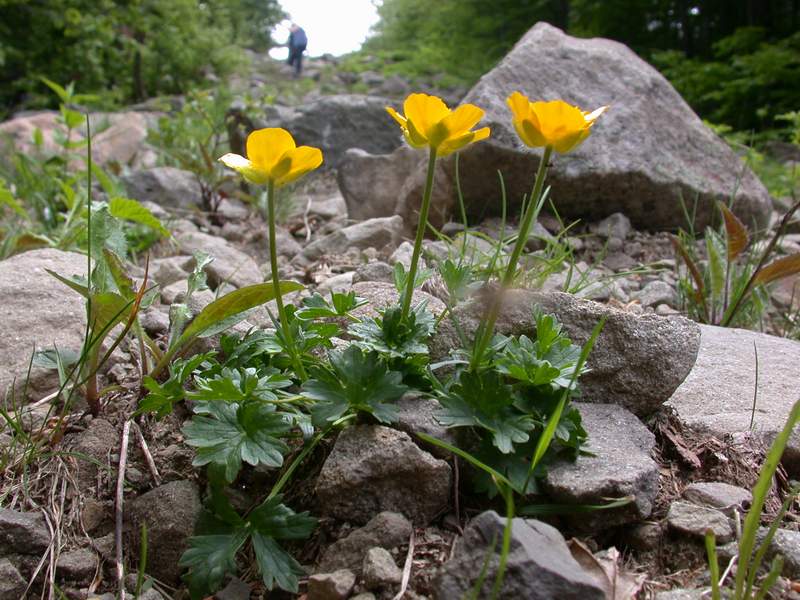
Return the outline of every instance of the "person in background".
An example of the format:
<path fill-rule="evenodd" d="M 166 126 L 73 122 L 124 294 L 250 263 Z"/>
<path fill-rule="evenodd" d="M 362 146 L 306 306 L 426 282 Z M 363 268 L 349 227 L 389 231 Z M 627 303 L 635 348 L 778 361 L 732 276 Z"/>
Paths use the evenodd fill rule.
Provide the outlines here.
<path fill-rule="evenodd" d="M 305 31 L 295 23 L 292 23 L 290 27 L 290 33 L 287 45 L 289 50 L 288 64 L 294 69 L 294 77 L 296 78 L 300 76 L 302 68 L 302 57 L 307 45 L 307 37 Z"/>

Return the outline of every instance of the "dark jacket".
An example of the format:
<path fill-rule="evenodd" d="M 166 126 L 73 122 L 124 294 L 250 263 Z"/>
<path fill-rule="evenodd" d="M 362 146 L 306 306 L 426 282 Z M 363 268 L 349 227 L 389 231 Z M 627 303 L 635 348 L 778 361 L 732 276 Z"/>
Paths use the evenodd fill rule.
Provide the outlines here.
<path fill-rule="evenodd" d="M 305 51 L 307 44 L 307 37 L 305 32 L 302 28 L 298 28 L 296 31 L 290 32 L 288 43 L 289 49 L 294 49 L 300 51 Z"/>

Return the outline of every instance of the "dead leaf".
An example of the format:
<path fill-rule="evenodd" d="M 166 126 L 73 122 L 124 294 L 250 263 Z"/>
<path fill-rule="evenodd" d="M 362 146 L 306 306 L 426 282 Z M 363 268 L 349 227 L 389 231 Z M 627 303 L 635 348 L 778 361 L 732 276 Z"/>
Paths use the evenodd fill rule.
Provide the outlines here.
<path fill-rule="evenodd" d="M 724 218 L 724 223 L 727 236 L 727 256 L 729 263 L 738 257 L 748 244 L 749 238 L 746 228 L 736 216 L 725 204 L 720 202 L 719 206 Z"/>
<path fill-rule="evenodd" d="M 760 283 L 765 284 L 800 272 L 800 253 L 796 253 L 791 255 L 783 257 L 772 262 L 758 272 L 755 278 L 755 283 Z"/>
<path fill-rule="evenodd" d="M 567 543 L 573 557 L 589 576 L 593 578 L 604 591 L 608 600 L 634 600 L 637 593 L 642 587 L 646 578 L 646 574 L 637 574 L 626 570 L 619 565 L 620 554 L 614 546 L 595 555 L 579 540 L 572 539 Z"/>

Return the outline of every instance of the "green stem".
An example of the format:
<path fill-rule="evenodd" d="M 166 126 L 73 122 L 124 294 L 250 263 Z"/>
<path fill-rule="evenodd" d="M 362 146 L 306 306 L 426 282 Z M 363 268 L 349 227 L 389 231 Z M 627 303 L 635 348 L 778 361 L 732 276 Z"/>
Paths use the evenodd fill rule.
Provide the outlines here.
<path fill-rule="evenodd" d="M 487 346 L 492 336 L 502 303 L 504 294 L 513 282 L 519 258 L 526 243 L 533 219 L 541 209 L 541 204 L 540 200 L 547 171 L 547 166 L 550 160 L 553 148 L 547 145 L 540 161 L 534 185 L 527 204 L 519 230 L 518 236 L 501 283 L 501 289 L 494 298 L 490 306 L 487 317 L 476 341 L 470 368 L 474 371 L 480 363 Z"/>
<path fill-rule="evenodd" d="M 275 183 L 271 179 L 268 186 L 267 204 L 268 208 L 269 244 L 270 261 L 273 285 L 275 289 L 275 299 L 278 310 L 280 323 L 289 354 L 296 373 L 302 382 L 308 378 L 298 354 L 287 318 L 282 298 L 279 275 L 276 242 L 275 219 Z"/>
<path fill-rule="evenodd" d="M 324 430 L 318 433 L 304 448 L 282 475 L 273 487 L 268 496 L 269 500 L 279 493 L 305 458 L 328 433 L 350 420 L 355 419 L 356 414 L 350 414 L 342 417 L 335 421 Z"/>
<path fill-rule="evenodd" d="M 513 491 L 505 485 L 498 482 L 498 486 L 506 502 L 506 522 L 503 533 L 503 537 L 499 562 L 495 579 L 490 598 L 495 600 L 502 589 L 510 548 L 513 522 L 515 511 L 513 496 Z"/>
<path fill-rule="evenodd" d="M 415 286 L 416 274 L 424 235 L 426 228 L 435 171 L 436 149 L 431 146 L 429 157 L 425 190 L 423 195 L 413 253 L 409 269 L 406 287 L 402 300 L 401 321 L 405 321 L 408 315 Z"/>

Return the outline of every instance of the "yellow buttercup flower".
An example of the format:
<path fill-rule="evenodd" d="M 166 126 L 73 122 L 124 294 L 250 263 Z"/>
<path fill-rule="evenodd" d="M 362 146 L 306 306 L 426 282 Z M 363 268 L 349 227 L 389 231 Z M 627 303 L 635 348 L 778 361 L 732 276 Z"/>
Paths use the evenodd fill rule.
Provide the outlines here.
<path fill-rule="evenodd" d="M 471 130 L 485 114 L 483 110 L 471 104 L 464 104 L 451 111 L 440 98 L 421 93 L 416 93 L 407 96 L 403 106 L 404 115 L 400 115 L 391 107 L 385 108 L 401 127 L 404 135 L 410 145 L 417 148 L 429 147 L 436 151 L 437 156 L 445 156 L 461 149 L 471 143 L 487 138 L 491 131 L 486 127 L 473 131 Z"/>
<path fill-rule="evenodd" d="M 262 185 L 271 182 L 278 186 L 282 186 L 319 167 L 323 163 L 322 151 L 316 147 L 302 146 L 298 147 L 290 133 L 283 128 L 267 128 L 254 131 L 248 136 L 246 143 L 247 158 L 233 153 L 226 154 L 219 159 L 225 165 L 237 171 L 250 182 Z"/>
<path fill-rule="evenodd" d="M 609 107 L 605 106 L 588 113 L 561 100 L 530 102 L 528 98 L 519 92 L 514 92 L 506 100 L 513 114 L 513 124 L 521 140 L 530 147 L 552 146 L 555 151 L 563 154 L 572 150 L 588 137 L 591 128 L 596 120 Z"/>

